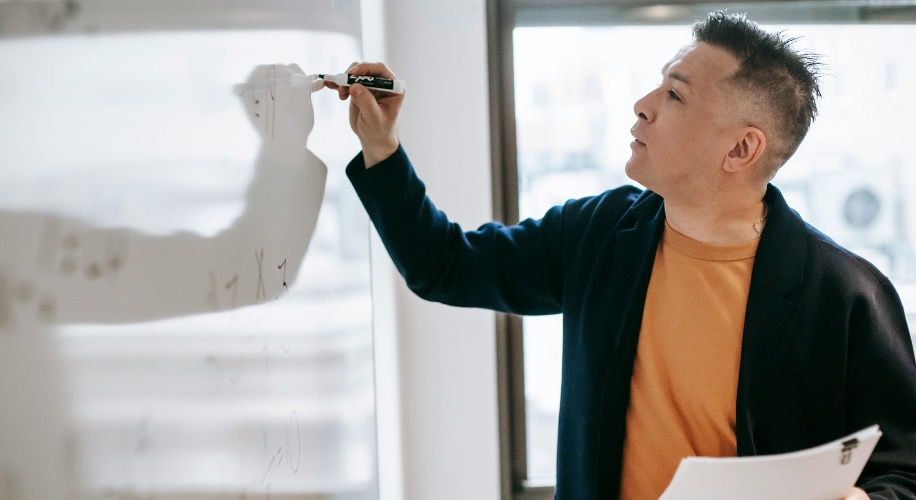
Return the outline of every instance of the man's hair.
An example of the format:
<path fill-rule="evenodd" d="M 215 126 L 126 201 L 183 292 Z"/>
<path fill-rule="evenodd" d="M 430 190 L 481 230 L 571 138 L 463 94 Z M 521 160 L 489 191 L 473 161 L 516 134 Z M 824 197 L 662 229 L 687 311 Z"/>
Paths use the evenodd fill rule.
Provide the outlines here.
<path fill-rule="evenodd" d="M 777 171 L 795 152 L 807 133 L 817 114 L 816 100 L 821 97 L 819 85 L 821 65 L 816 54 L 794 50 L 793 45 L 797 38 L 785 38 L 781 32 L 767 33 L 743 14 L 728 14 L 720 10 L 709 13 L 707 19 L 693 24 L 693 36 L 695 41 L 702 42 L 727 50 L 738 59 L 741 68 L 727 81 L 746 98 L 750 98 L 770 113 L 769 122 L 777 137 L 767 137 L 770 141 L 762 159 L 764 177 L 769 181 Z"/>

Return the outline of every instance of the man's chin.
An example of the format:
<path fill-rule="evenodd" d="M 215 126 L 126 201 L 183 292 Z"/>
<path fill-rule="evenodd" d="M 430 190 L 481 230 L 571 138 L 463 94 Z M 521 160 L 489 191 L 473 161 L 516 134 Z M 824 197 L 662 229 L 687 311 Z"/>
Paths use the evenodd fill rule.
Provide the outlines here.
<path fill-rule="evenodd" d="M 651 178 L 647 174 L 650 169 L 649 165 L 636 161 L 632 156 L 625 166 L 625 173 L 631 180 L 643 187 L 650 190 L 655 191 L 652 186 Z"/>
<path fill-rule="evenodd" d="M 634 158 L 632 156 L 627 162 L 625 166 L 625 173 L 630 179 L 634 181 L 642 184 L 639 173 L 641 169 Z"/>

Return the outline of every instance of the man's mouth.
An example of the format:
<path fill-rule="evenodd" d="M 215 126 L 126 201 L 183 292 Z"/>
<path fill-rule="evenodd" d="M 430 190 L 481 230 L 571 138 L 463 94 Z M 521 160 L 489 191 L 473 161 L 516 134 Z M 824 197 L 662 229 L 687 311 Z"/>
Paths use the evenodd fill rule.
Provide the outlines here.
<path fill-rule="evenodd" d="M 630 130 L 631 134 L 634 138 L 634 140 L 633 142 L 643 146 L 645 146 L 645 143 L 639 140 L 636 136 L 633 129 Z"/>

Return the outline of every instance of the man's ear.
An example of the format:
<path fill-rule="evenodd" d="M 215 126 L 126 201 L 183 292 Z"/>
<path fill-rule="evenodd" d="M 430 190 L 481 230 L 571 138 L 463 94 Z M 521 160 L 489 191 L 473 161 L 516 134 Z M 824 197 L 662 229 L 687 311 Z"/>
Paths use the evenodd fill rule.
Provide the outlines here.
<path fill-rule="evenodd" d="M 728 152 L 723 164 L 723 168 L 728 172 L 735 173 L 745 171 L 756 163 L 762 155 L 765 149 L 766 143 L 766 138 L 763 132 L 759 129 L 755 127 L 745 127 L 739 131 L 734 148 Z"/>

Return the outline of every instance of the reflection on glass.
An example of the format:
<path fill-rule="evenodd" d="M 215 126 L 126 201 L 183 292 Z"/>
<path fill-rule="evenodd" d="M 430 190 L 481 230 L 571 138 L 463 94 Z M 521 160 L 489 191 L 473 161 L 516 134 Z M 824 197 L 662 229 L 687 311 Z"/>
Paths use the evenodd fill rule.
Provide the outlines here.
<path fill-rule="evenodd" d="M 342 166 L 357 150 L 344 109 L 334 105 L 334 95 L 278 84 L 291 73 L 339 68 L 358 57 L 358 40 L 340 34 L 292 31 L 166 33 L 6 39 L 0 47 L 0 211 L 0 491 L 25 499 L 134 497 L 229 498 L 311 493 L 326 498 L 376 498 L 374 409 L 367 221 L 343 176 Z M 233 94 L 233 85 L 245 82 L 251 91 Z"/>
<path fill-rule="evenodd" d="M 892 279 L 900 294 L 909 318 L 916 316 L 916 258 L 909 233 L 916 233 L 916 204 L 907 201 L 916 188 L 916 161 L 908 151 L 916 113 L 916 103 L 906 95 L 916 79 L 916 58 L 907 48 L 916 42 L 916 27 L 904 25 L 795 25 L 785 27 L 788 36 L 803 35 L 802 45 L 824 55 L 829 75 L 823 79 L 820 115 L 798 151 L 773 181 L 803 218 L 842 245 L 870 260 Z M 660 83 L 660 68 L 690 39 L 688 26 L 621 26 L 617 27 L 517 28 L 514 33 L 515 82 L 521 217 L 541 217 L 548 208 L 572 198 L 593 195 L 631 181 L 625 176 L 624 166 L 630 155 L 630 128 L 636 119 L 631 109 L 636 100 Z M 560 318 L 525 318 L 524 331 L 529 477 L 550 482 L 555 474 L 556 428 L 559 399 L 561 324 Z"/>

